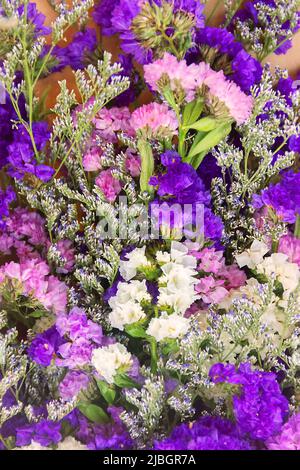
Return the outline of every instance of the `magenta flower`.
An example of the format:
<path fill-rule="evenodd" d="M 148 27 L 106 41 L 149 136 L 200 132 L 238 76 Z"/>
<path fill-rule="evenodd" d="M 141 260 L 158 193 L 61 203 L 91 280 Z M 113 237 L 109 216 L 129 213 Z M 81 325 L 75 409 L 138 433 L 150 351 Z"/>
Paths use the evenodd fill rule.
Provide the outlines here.
<path fill-rule="evenodd" d="M 96 184 L 101 190 L 106 199 L 111 203 L 115 202 L 117 196 L 120 192 L 122 188 L 121 184 L 119 180 L 113 176 L 111 170 L 103 170 L 96 179 L 95 182 Z"/>

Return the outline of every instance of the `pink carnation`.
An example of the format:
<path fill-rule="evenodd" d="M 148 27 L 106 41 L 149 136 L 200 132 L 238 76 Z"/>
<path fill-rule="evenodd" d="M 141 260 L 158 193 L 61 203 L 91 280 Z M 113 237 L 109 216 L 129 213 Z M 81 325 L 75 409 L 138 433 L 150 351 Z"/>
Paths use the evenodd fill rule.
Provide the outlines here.
<path fill-rule="evenodd" d="M 15 239 L 23 239 L 25 236 L 31 244 L 35 246 L 43 246 L 48 243 L 48 239 L 45 228 L 45 222 L 43 218 L 36 212 L 32 212 L 27 209 L 21 208 L 17 208 L 11 215 L 6 224 L 7 226 L 7 231 L 10 232 Z"/>
<path fill-rule="evenodd" d="M 279 242 L 278 251 L 287 255 L 289 259 L 290 262 L 298 264 L 300 267 L 300 239 L 299 239 L 294 236 L 290 234 L 281 237 Z"/>
<path fill-rule="evenodd" d="M 93 121 L 96 130 L 96 134 L 100 136 L 104 141 L 116 143 L 118 139 L 117 138 L 117 132 L 123 132 L 130 136 L 134 135 L 130 122 L 131 115 L 129 109 L 126 107 L 117 108 L 119 107 L 114 107 L 110 109 L 103 108 L 94 119 Z"/>
<path fill-rule="evenodd" d="M 171 137 L 177 133 L 178 123 L 175 112 L 169 109 L 169 107 L 165 104 L 159 104 L 155 102 L 141 106 L 133 112 L 130 123 L 132 127 L 135 131 L 142 131 L 151 137 Z"/>
<path fill-rule="evenodd" d="M 95 183 L 101 190 L 106 199 L 111 203 L 115 201 L 117 196 L 120 192 L 122 188 L 119 180 L 115 178 L 112 174 L 111 170 L 103 170 L 96 179 Z"/>
<path fill-rule="evenodd" d="M 83 166 L 85 170 L 85 171 L 90 172 L 97 171 L 101 169 L 101 157 L 100 150 L 97 148 L 93 148 L 86 154 L 85 155 L 83 159 Z"/>
<path fill-rule="evenodd" d="M 162 58 L 150 64 L 144 66 L 145 76 L 146 81 L 154 91 L 159 91 L 158 81 L 165 75 L 169 78 L 170 84 L 170 88 L 174 91 L 182 88 L 185 92 L 187 101 L 193 100 L 195 92 L 196 82 L 199 74 L 199 70 L 198 66 L 194 64 L 188 65 L 185 60 L 178 61 L 176 57 L 166 52 Z"/>

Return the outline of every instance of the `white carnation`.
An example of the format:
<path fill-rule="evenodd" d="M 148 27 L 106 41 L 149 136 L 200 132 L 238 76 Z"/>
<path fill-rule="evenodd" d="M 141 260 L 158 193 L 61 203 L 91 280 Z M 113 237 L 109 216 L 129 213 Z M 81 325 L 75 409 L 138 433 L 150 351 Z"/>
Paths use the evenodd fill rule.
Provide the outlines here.
<path fill-rule="evenodd" d="M 119 370 L 126 371 L 131 367 L 132 363 L 132 359 L 131 355 L 127 350 L 123 344 L 116 343 L 111 345 L 93 350 L 91 363 L 97 371 L 108 383 L 113 384 L 115 376 Z"/>
<path fill-rule="evenodd" d="M 158 342 L 168 338 L 171 339 L 175 339 L 182 336 L 188 332 L 190 320 L 176 314 L 173 314 L 169 316 L 166 314 L 158 318 L 153 318 L 150 322 L 149 326 L 147 330 L 147 334 L 154 337 Z"/>
<path fill-rule="evenodd" d="M 117 294 L 109 300 L 109 304 L 112 309 L 116 308 L 130 301 L 134 301 L 139 303 L 144 300 L 147 301 L 151 301 L 151 297 L 147 289 L 146 281 L 144 280 L 142 281 L 134 280 L 129 283 L 119 283 L 118 287 Z"/>
<path fill-rule="evenodd" d="M 299 283 L 300 279 L 300 273 L 298 265 L 295 263 L 290 263 L 288 260 L 288 256 L 282 253 L 274 253 L 269 257 L 265 258 L 262 263 L 257 266 L 257 271 L 267 276 L 268 278 L 274 276 L 282 285 L 285 290 L 290 292 L 294 291 L 297 287 Z"/>

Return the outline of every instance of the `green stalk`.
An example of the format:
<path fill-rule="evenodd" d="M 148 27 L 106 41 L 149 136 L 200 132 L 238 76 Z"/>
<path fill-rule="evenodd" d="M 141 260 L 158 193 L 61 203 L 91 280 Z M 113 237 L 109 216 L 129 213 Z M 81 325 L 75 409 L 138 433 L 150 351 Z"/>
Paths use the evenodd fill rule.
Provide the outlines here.
<path fill-rule="evenodd" d="M 297 216 L 295 226 L 294 233 L 295 237 L 300 239 L 300 216 L 298 213 Z"/>

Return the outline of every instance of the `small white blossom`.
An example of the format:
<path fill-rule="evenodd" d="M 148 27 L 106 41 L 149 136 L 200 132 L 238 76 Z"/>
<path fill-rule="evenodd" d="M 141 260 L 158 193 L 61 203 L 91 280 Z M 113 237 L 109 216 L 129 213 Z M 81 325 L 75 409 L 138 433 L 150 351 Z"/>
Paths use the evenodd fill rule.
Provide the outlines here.
<path fill-rule="evenodd" d="M 130 324 L 135 323 L 144 318 L 145 318 L 145 314 L 142 308 L 139 304 L 135 302 L 130 300 L 130 301 L 115 308 L 110 312 L 109 316 L 109 320 L 113 328 L 116 328 L 122 331 L 124 330 L 124 326 Z"/>
<path fill-rule="evenodd" d="M 274 276 L 282 285 L 285 290 L 290 292 L 294 291 L 297 287 L 299 283 L 300 279 L 300 273 L 298 265 L 295 263 L 290 263 L 288 260 L 288 256 L 282 253 L 274 253 L 269 257 L 265 258 L 262 263 L 257 266 L 257 271 L 260 273 L 265 274 L 268 278 Z"/>
<path fill-rule="evenodd" d="M 120 261 L 120 273 L 123 278 L 127 281 L 129 281 L 136 276 L 138 268 L 147 266 L 151 266 L 151 264 L 146 257 L 145 252 L 146 247 L 144 247 L 135 249 L 131 252 L 126 255 L 125 260 Z"/>
<path fill-rule="evenodd" d="M 96 370 L 107 382 L 111 384 L 114 382 L 114 378 L 118 371 L 126 371 L 131 368 L 132 362 L 132 356 L 127 350 L 125 346 L 119 343 L 116 343 L 111 345 L 93 350 L 92 358 L 91 362 Z"/>

